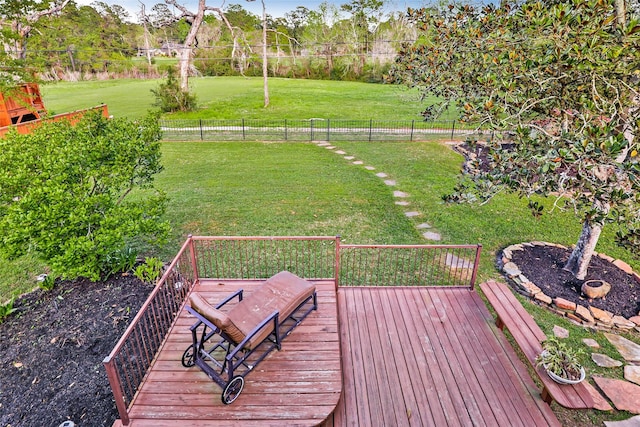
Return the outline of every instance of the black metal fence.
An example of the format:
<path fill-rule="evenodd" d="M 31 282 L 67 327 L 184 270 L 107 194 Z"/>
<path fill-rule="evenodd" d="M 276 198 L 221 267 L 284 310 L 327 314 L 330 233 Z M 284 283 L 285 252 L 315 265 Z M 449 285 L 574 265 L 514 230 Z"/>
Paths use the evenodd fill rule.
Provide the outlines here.
<path fill-rule="evenodd" d="M 258 141 L 270 140 L 275 141 L 397 141 L 422 141 L 437 138 L 464 139 L 477 133 L 475 129 L 456 120 L 442 121 L 423 121 L 419 120 L 401 121 L 328 119 L 312 118 L 314 119 L 296 120 L 285 119 L 277 120 L 241 119 L 160 120 L 164 140 L 173 141 L 237 141 L 241 140 Z"/>

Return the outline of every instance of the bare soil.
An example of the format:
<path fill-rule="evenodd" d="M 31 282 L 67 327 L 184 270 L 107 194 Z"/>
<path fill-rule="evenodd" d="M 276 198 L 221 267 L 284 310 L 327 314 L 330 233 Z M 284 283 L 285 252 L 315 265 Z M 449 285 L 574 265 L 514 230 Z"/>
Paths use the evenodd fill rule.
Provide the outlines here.
<path fill-rule="evenodd" d="M 25 427 L 56 427 L 70 419 L 77 426 L 111 426 L 118 416 L 102 361 L 111 351 L 153 288 L 130 275 L 117 275 L 105 281 L 95 283 L 85 279 L 70 281 L 58 281 L 52 291 L 37 290 L 16 300 L 14 307 L 18 310 L 0 324 L 0 426 Z"/>

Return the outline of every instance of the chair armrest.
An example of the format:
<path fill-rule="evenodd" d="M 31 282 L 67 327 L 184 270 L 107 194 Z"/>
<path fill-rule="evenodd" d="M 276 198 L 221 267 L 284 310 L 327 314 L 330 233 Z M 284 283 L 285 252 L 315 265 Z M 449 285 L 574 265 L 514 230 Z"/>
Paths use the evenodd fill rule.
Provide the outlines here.
<path fill-rule="evenodd" d="M 279 327 L 278 322 L 279 312 L 275 311 L 256 326 L 233 350 L 233 351 L 226 356 L 227 361 L 231 362 L 238 352 L 243 349 L 248 342 L 259 332 L 267 325 L 272 321 L 274 322 L 274 330 L 278 335 L 278 329 Z"/>
<path fill-rule="evenodd" d="M 240 302 L 243 298 L 243 291 L 244 290 L 240 289 L 239 290 L 227 297 L 214 307 L 217 309 L 219 309 L 229 302 L 234 298 L 237 296 Z"/>

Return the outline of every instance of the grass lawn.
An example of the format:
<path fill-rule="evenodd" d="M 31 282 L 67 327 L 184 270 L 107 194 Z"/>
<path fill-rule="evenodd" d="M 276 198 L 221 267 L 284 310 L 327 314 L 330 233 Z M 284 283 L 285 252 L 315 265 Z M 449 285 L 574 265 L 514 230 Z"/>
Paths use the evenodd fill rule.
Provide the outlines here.
<path fill-rule="evenodd" d="M 293 119 L 326 118 L 394 120 L 421 120 L 420 112 L 423 106 L 419 101 L 417 93 L 398 86 L 352 82 L 304 80 L 273 78 L 269 80 L 271 102 L 268 108 L 263 107 L 262 78 L 223 77 L 190 78 L 191 90 L 197 94 L 199 108 L 196 112 L 168 114 L 165 118 L 198 119 Z M 111 80 L 107 81 L 65 82 L 42 85 L 45 104 L 51 113 L 59 113 L 91 107 L 105 102 L 113 116 L 140 117 L 153 107 L 154 98 L 151 92 L 163 80 Z"/>

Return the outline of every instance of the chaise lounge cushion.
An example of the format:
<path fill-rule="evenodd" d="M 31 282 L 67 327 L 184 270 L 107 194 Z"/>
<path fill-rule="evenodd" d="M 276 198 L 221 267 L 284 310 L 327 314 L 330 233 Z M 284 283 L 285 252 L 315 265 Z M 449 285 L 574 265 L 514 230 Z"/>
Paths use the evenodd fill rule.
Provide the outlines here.
<path fill-rule="evenodd" d="M 229 311 L 228 316 L 233 324 L 242 332 L 247 335 L 262 321 L 277 311 L 279 315 L 279 323 L 283 322 L 289 316 L 308 298 L 315 292 L 315 285 L 287 271 L 282 271 L 269 279 Z M 252 348 L 258 345 L 274 330 L 273 326 L 268 325 L 264 329 L 249 340 L 247 347 Z"/>
<path fill-rule="evenodd" d="M 206 301 L 200 294 L 194 293 L 189 297 L 190 306 L 197 312 L 227 334 L 236 344 L 241 342 L 246 336 L 232 321 L 227 314 L 217 309 Z"/>

